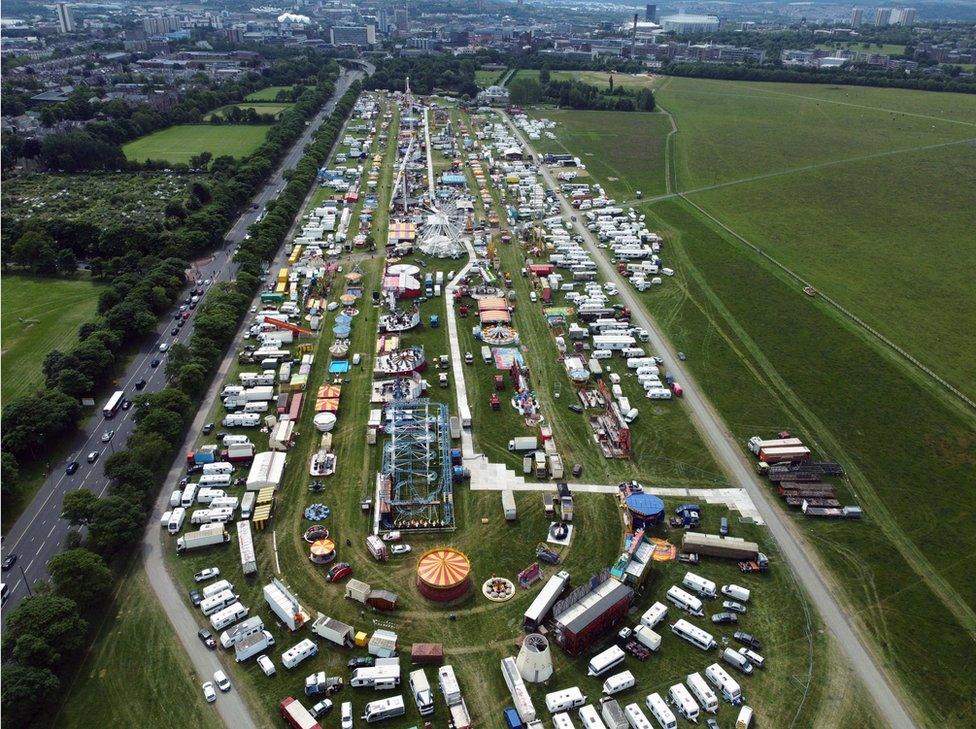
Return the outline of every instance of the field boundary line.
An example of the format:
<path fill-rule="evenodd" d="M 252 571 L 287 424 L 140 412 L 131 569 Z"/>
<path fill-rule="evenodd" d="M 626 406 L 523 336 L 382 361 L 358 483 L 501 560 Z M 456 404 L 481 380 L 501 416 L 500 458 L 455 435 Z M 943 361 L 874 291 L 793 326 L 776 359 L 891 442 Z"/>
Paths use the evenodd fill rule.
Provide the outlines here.
<path fill-rule="evenodd" d="M 915 357 L 832 297 L 817 290 L 817 297 L 826 302 L 882 344 L 899 355 L 920 371 L 976 412 L 976 403 L 969 397 Z M 711 221 L 797 282 L 806 287 L 815 288 L 812 284 L 758 246 L 748 240 L 693 201 L 687 197 L 687 193 L 680 192 L 676 195 L 686 202 Z"/>

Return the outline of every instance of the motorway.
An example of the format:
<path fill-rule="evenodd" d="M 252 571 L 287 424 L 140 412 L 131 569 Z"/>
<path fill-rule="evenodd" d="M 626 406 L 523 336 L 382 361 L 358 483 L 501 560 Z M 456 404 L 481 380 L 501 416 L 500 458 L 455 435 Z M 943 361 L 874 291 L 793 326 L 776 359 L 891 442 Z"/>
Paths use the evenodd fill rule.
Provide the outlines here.
<path fill-rule="evenodd" d="M 887 725 L 896 729 L 909 729 L 915 725 L 899 696 L 892 687 L 860 633 L 855 630 L 823 575 L 823 567 L 816 558 L 813 551 L 770 495 L 771 491 L 760 479 L 716 409 L 705 396 L 659 325 L 650 315 L 629 281 L 620 274 L 601 250 L 594 234 L 583 225 L 549 169 L 540 162 L 539 166 L 547 187 L 555 193 L 563 211 L 563 218 L 581 235 L 590 254 L 607 280 L 616 284 L 624 305 L 630 308 L 633 320 L 650 333 L 650 345 L 665 358 L 668 370 L 683 386 L 683 399 L 697 429 L 734 486 L 738 484 L 746 489 L 767 525 L 783 556 L 819 613 L 829 631 L 874 700 Z M 542 159 L 519 128 L 504 114 L 505 119 L 516 136 L 537 161 Z"/>
<path fill-rule="evenodd" d="M 120 410 L 110 421 L 103 418 L 101 404 L 70 440 L 70 453 L 81 465 L 73 475 L 67 475 L 64 462 L 50 464 L 50 473 L 34 497 L 3 540 L 1 556 L 17 555 L 18 560 L 2 579 L 8 587 L 8 595 L 2 606 L 2 621 L 31 592 L 30 587 L 35 581 L 47 579 L 46 563 L 62 548 L 70 524 L 60 518 L 63 496 L 70 491 L 87 488 L 101 497 L 109 486 L 103 470 L 104 459 L 118 448 L 123 448 L 135 425 L 133 410 Z M 313 133 L 334 108 L 336 101 L 361 72 L 343 72 L 339 79 L 334 96 L 310 122 L 301 137 L 296 141 L 275 172 L 252 199 L 258 208 L 245 211 L 226 235 L 224 244 L 209 260 L 195 262 L 196 281 L 190 281 L 179 300 L 183 301 L 198 282 L 230 280 L 236 275 L 237 264 L 232 261 L 233 253 L 268 202 L 274 198 L 284 186 L 284 172 L 294 167 L 300 159 Z M 192 334 L 195 317 L 191 316 L 184 327 L 174 336 L 171 331 L 175 325 L 176 307 L 161 319 L 154 334 L 142 342 L 125 372 L 118 377 L 117 389 L 123 390 L 127 399 L 164 388 L 166 356 L 158 350 L 161 344 L 187 343 Z M 116 431 L 109 443 L 101 443 L 102 434 L 109 429 Z M 101 456 L 92 464 L 87 463 L 86 455 L 97 450 Z M 141 393 L 135 389 L 135 383 L 143 379 L 147 382 Z M 155 369 L 149 365 L 157 357 L 163 361 Z"/>

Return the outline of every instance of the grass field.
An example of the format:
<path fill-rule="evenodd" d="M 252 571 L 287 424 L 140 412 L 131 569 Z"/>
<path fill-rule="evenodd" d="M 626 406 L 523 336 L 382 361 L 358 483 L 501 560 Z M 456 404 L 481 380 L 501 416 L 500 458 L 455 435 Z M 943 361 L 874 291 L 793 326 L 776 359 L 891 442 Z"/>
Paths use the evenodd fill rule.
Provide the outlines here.
<path fill-rule="evenodd" d="M 277 116 L 293 105 L 286 103 L 269 103 L 252 103 L 231 105 L 245 111 L 251 109 L 261 114 L 273 114 Z M 210 117 L 215 115 L 224 116 L 226 112 L 232 106 L 226 106 L 215 110 L 206 116 L 205 119 L 209 119 Z"/>
<path fill-rule="evenodd" d="M 954 405 L 828 307 L 802 294 L 797 285 L 691 206 L 673 199 L 644 205 L 654 227 L 667 236 L 667 257 L 677 272 L 675 283 L 642 296 L 677 348 L 689 353 L 689 366 L 738 439 L 787 428 L 848 469 L 845 501 L 858 501 L 868 512 L 864 523 L 834 524 L 797 520 L 797 525 L 816 547 L 860 626 L 873 637 L 884 661 L 904 682 L 925 725 L 963 727 L 974 722 L 973 679 L 965 667 L 976 659 L 976 583 L 953 555 L 976 553 L 976 534 L 964 516 L 976 507 L 970 484 L 976 479 L 976 430 L 972 414 Z M 938 308 L 948 306 L 967 317 L 972 309 L 971 287 L 949 270 L 972 253 L 958 243 L 971 227 L 971 149 L 964 144 L 953 149 L 920 151 L 873 160 L 852 160 L 823 170 L 738 184 L 688 196 L 733 229 L 776 255 L 788 256 L 802 275 L 815 272 L 861 315 L 894 324 L 886 309 L 894 298 L 910 298 L 925 318 L 911 336 L 923 354 L 943 357 L 968 347 L 955 328 L 926 333 L 918 330 L 945 323 Z M 774 85 L 759 95 L 750 84 L 673 79 L 658 97 L 676 115 L 678 180 L 688 189 L 687 172 L 706 169 L 706 147 L 714 153 L 713 165 L 731 175 L 769 173 L 858 154 L 842 139 L 838 149 L 824 146 L 850 133 L 850 109 L 872 115 L 878 129 L 914 127 L 914 134 L 973 135 L 965 110 L 969 100 L 932 94 L 886 94 L 881 89 L 856 89 L 837 100 L 833 88 Z M 883 297 L 879 280 L 888 272 L 895 288 L 909 285 L 898 278 L 896 245 L 888 240 L 897 225 L 902 237 L 906 228 L 924 228 L 926 258 L 913 261 L 915 275 L 929 283 Z M 884 141 L 904 142 L 892 132 L 870 142 L 878 153 Z M 914 180 L 913 193 L 895 191 L 895 180 Z M 643 164 L 622 169 L 634 177 L 648 174 Z M 794 114 L 808 104 L 831 106 L 818 112 Z M 787 159 L 788 137 L 795 137 L 797 159 Z M 825 140 L 819 147 L 799 144 L 804 135 Z M 823 262 L 833 258 L 834 266 L 829 275 Z M 586 148 L 566 143 L 578 155 Z M 876 271 L 865 261 L 873 253 Z"/>
<path fill-rule="evenodd" d="M 282 91 L 291 90 L 293 86 L 270 86 L 247 95 L 244 101 L 255 102 L 273 102 L 277 100 L 277 94 Z"/>
<path fill-rule="evenodd" d="M 70 692 L 71 699 L 57 717 L 57 725 L 69 729 L 80 729 L 98 726 L 136 725 L 150 729 L 167 729 L 175 725 L 217 729 L 223 725 L 214 709 L 204 702 L 200 686 L 182 646 L 178 643 L 141 567 L 137 565 L 123 580 L 120 595 L 104 615 L 94 651 L 85 661 Z"/>
<path fill-rule="evenodd" d="M 497 83 L 497 81 L 505 71 L 476 69 L 475 72 L 475 83 L 482 88 L 486 88 Z"/>
<path fill-rule="evenodd" d="M 53 349 L 68 350 L 77 339 L 77 327 L 95 317 L 98 298 L 103 287 L 82 276 L 75 280 L 40 278 L 16 275 L 4 275 L 0 281 L 2 292 L 2 311 L 0 315 L 2 326 L 2 360 L 3 376 L 0 390 L 4 404 L 44 383 L 41 364 L 45 355 Z"/>
<path fill-rule="evenodd" d="M 128 159 L 133 161 L 158 160 L 173 163 L 188 163 L 191 158 L 203 152 L 209 152 L 215 157 L 226 155 L 241 158 L 258 148 L 264 140 L 269 126 L 265 125 L 249 125 L 215 126 L 205 124 L 179 125 L 167 128 L 124 144 L 123 151 Z"/>
<path fill-rule="evenodd" d="M 570 150 L 586 165 L 586 174 L 594 177 L 602 183 L 610 196 L 621 202 L 634 199 L 638 189 L 647 197 L 665 193 L 664 165 L 665 139 L 670 126 L 666 115 L 657 113 L 578 111 L 550 109 L 542 109 L 530 112 L 535 116 L 551 119 L 558 124 L 556 141 L 544 137 L 536 142 L 538 151 L 560 153 Z"/>
<path fill-rule="evenodd" d="M 313 615 L 317 609 L 366 631 L 388 626 L 400 635 L 402 652 L 415 640 L 440 640 L 457 672 L 470 710 L 481 726 L 500 726 L 500 708 L 510 701 L 498 668 L 499 658 L 515 654 L 522 614 L 539 589 L 538 585 L 500 606 L 473 595 L 450 607 L 427 604 L 412 585 L 417 556 L 425 547 L 449 542 L 471 556 L 475 587 L 494 574 L 510 576 L 534 560 L 533 550 L 548 528 L 539 493 L 518 493 L 519 520 L 511 525 L 502 518 L 498 494 L 457 487 L 455 496 L 458 530 L 451 534 L 411 536 L 412 554 L 383 564 L 373 561 L 361 544 L 369 521 L 359 508 L 360 499 L 372 494 L 372 475 L 379 466 L 382 445 L 368 446 L 363 439 L 378 311 L 363 301 L 353 323 L 350 351 L 364 353 L 362 369 L 354 368 L 343 380 L 342 409 L 333 437 L 339 468 L 321 495 L 307 492 L 307 462 L 319 442 L 311 422 L 311 408 L 306 408 L 297 430 L 303 433 L 292 450 L 270 529 L 256 533 L 259 578 L 247 581 L 241 576 L 236 544 L 171 559 L 169 565 L 184 586 L 191 586 L 191 574 L 203 566 L 218 566 L 252 611 L 268 619 L 260 588 L 277 569 Z M 745 582 L 754 593 L 742 625 L 763 636 L 767 657 L 776 668 L 742 680 L 746 695 L 764 726 L 830 727 L 879 726 L 865 698 L 836 657 L 814 616 L 809 615 L 788 570 L 779 568 L 779 558 L 764 529 L 739 522 L 722 507 L 704 507 L 704 529 L 715 531 L 720 517 L 731 515 L 733 534 L 759 540 L 775 564 L 770 576 L 742 577 L 731 563 L 705 563 L 698 571 L 716 580 Z M 301 512 L 309 502 L 329 503 L 333 512 L 326 522 L 343 560 L 351 562 L 357 578 L 399 594 L 399 610 L 381 615 L 342 598 L 343 586 L 326 584 L 322 569 L 312 564 L 300 535 L 307 524 Z M 577 585 L 620 554 L 622 526 L 615 500 L 609 495 L 579 494 L 576 500 L 575 535 L 562 564 Z M 322 645 L 320 654 L 293 671 L 281 670 L 269 680 L 251 663 L 231 667 L 236 689 L 249 700 L 260 725 L 276 726 L 275 704 L 285 695 L 301 696 L 304 675 L 317 670 L 348 676 L 344 663 L 351 653 Z M 639 687 L 620 695 L 621 702 L 640 701 L 650 691 L 662 691 L 688 673 L 715 660 L 666 634 L 662 651 L 642 665 L 628 658 L 627 667 L 636 672 Z M 529 345 L 529 363 L 540 383 L 548 382 L 546 341 L 552 337 L 532 324 L 542 318 L 537 308 L 527 305 L 518 307 L 516 323 Z M 542 716 L 544 692 L 578 683 L 595 701 L 601 680 L 584 678 L 586 658 L 571 660 L 555 648 L 556 677 L 550 686 L 530 689 Z M 488 379 L 477 364 L 465 370 L 478 438 L 496 442 L 507 420 L 491 425 L 488 418 L 505 418 L 509 412 L 490 413 L 478 388 Z M 88 675 L 137 659 L 141 649 L 115 632 L 104 637 Z M 683 574 L 683 565 L 656 563 L 628 623 L 634 623 L 641 612 Z M 634 430 L 667 431 L 667 448 L 698 442 L 674 427 L 682 413 L 676 401 L 670 417 L 644 411 Z M 561 445 L 576 440 L 567 410 L 549 397 L 547 383 L 536 386 Z M 324 319 L 308 387 L 311 392 L 325 379 L 333 313 Z M 448 350 L 446 326 L 411 331 L 405 340 L 424 345 L 430 358 Z M 376 230 L 385 229 L 392 178 L 393 145 L 389 146 L 379 188 L 380 204 L 373 223 Z M 361 255 L 342 261 L 346 270 L 355 265 L 364 273 L 366 290 L 377 287 L 382 260 Z M 81 707 L 101 697 L 109 705 L 124 699 L 89 680 L 80 685 Z M 653 451 L 635 459 L 633 474 L 664 472 Z M 353 701 L 358 715 L 363 703 L 386 694 L 346 690 L 334 698 Z M 406 716 L 383 724 L 395 729 L 416 725 L 419 717 L 408 696 Z M 269 623 L 277 639 L 273 658 L 300 639 Z M 445 311 L 445 298 L 435 298 L 422 304 L 423 319 Z M 505 264 L 519 265 L 521 252 L 514 244 L 499 251 Z M 453 390 L 433 387 L 430 397 L 453 405 Z M 430 260 L 425 271 L 453 269 L 460 262 Z M 157 714 L 159 703 L 147 703 L 141 690 L 131 702 Z M 437 727 L 447 725 L 442 701 L 431 719 Z M 735 712 L 725 703 L 717 718 L 729 724 Z M 262 448 L 266 435 L 243 430 Z M 529 283 L 515 281 L 520 302 Z M 174 686 L 172 697 L 198 688 Z M 700 455 L 699 467 L 713 468 L 707 456 Z M 134 681 L 147 682 L 151 678 L 135 672 Z M 359 217 L 354 215 L 350 237 L 356 233 Z M 586 474 L 594 480 L 619 476 Z M 396 139 L 395 120 L 389 138 Z"/>

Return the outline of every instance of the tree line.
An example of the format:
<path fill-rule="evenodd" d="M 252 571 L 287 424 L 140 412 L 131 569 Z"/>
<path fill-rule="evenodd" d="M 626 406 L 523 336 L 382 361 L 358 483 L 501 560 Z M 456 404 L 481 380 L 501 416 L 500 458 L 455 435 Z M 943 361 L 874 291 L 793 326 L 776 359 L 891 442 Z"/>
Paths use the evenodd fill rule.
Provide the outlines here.
<path fill-rule="evenodd" d="M 475 72 L 480 65 L 486 62 L 482 56 L 475 55 L 459 57 L 441 54 L 432 54 L 421 56 L 406 56 L 383 59 L 377 64 L 375 73 L 365 81 L 364 86 L 367 90 L 381 89 L 392 91 L 404 91 L 406 81 L 409 77 L 411 90 L 417 94 L 432 94 L 439 90 L 453 93 L 461 96 L 474 97 L 480 91 L 475 81 Z"/>
<path fill-rule="evenodd" d="M 37 585 L 38 594 L 23 601 L 9 616 L 3 638 L 2 694 L 3 720 L 24 727 L 43 712 L 60 692 L 69 673 L 75 670 L 89 635 L 90 619 L 103 610 L 114 583 L 112 564 L 119 574 L 141 537 L 147 515 L 193 416 L 194 407 L 260 286 L 261 266 L 280 246 L 321 164 L 325 162 L 360 91 L 358 81 L 347 91 L 289 176 L 289 182 L 266 217 L 251 228 L 252 237 L 243 243 L 235 259 L 242 265 L 234 282 L 215 284 L 198 310 L 193 334 L 188 345 L 174 345 L 166 369 L 167 387 L 159 392 L 135 397 L 136 427 L 125 448 L 106 459 L 105 474 L 109 480 L 108 495 L 100 498 L 84 488 L 65 495 L 62 516 L 74 526 L 88 530 L 83 543 L 80 531 L 70 531 L 65 550 L 51 559 L 48 566 L 52 584 Z M 335 86 L 323 80 L 315 89 L 329 95 Z"/>
<path fill-rule="evenodd" d="M 508 84 L 510 103 L 517 105 L 524 105 L 538 103 L 551 103 L 563 108 L 586 110 L 636 111 L 655 111 L 655 100 L 653 92 L 649 89 L 631 90 L 614 86 L 611 78 L 609 89 L 603 90 L 594 85 L 576 80 L 551 80 L 548 68 L 542 68 L 538 79 L 530 77 L 516 75 L 515 79 Z"/>

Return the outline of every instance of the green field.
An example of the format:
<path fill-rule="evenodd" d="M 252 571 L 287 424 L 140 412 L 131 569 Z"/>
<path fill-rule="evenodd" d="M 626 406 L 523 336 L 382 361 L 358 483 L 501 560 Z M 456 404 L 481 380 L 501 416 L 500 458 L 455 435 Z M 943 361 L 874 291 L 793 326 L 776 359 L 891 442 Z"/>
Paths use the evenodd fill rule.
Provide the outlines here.
<path fill-rule="evenodd" d="M 244 101 L 255 102 L 275 102 L 277 99 L 277 94 L 282 91 L 291 90 L 293 86 L 270 86 L 247 95 Z"/>
<path fill-rule="evenodd" d="M 428 546 L 449 543 L 470 555 L 475 589 L 491 575 L 511 576 L 534 560 L 534 548 L 549 528 L 540 493 L 518 493 L 519 520 L 511 524 L 503 520 L 497 492 L 474 491 L 461 484 L 454 492 L 458 529 L 451 534 L 411 535 L 412 554 L 377 564 L 362 546 L 369 525 L 359 506 L 361 498 L 372 495 L 372 475 L 379 467 L 382 445 L 367 446 L 363 437 L 375 340 L 377 310 L 364 302 L 353 322 L 350 351 L 363 353 L 363 364 L 343 378 L 342 408 L 332 441 L 340 464 L 321 495 L 307 492 L 307 463 L 318 442 L 307 406 L 298 427 L 303 434 L 288 454 L 288 466 L 269 529 L 255 534 L 259 577 L 246 581 L 241 574 L 235 537 L 229 546 L 170 558 L 169 565 L 185 588 L 192 586 L 192 573 L 204 566 L 218 566 L 253 613 L 269 618 L 260 589 L 278 570 L 313 616 L 317 609 L 366 631 L 388 626 L 400 634 L 402 655 L 410 643 L 421 640 L 443 641 L 473 715 L 481 726 L 500 726 L 500 708 L 510 702 L 498 668 L 498 659 L 518 652 L 513 640 L 521 633 L 521 615 L 539 590 L 538 584 L 503 605 L 490 604 L 477 593 L 450 607 L 433 605 L 417 594 L 413 578 L 417 557 Z M 742 576 L 732 563 L 702 563 L 699 572 L 720 582 L 739 581 L 754 591 L 743 626 L 763 636 L 767 657 L 777 668 L 743 679 L 744 690 L 763 727 L 879 727 L 869 704 L 812 615 L 763 528 L 741 522 L 722 507 L 705 506 L 703 527 L 714 532 L 721 516 L 729 516 L 735 535 L 758 540 L 775 565 L 768 577 Z M 554 349 L 538 308 L 523 302 L 516 312 L 517 325 L 526 340 L 533 381 L 561 448 L 587 459 L 584 480 L 611 483 L 623 473 L 685 484 L 714 485 L 714 463 L 702 450 L 679 401 L 668 403 L 660 413 L 645 405 L 635 427 L 643 441 L 635 461 L 596 466 L 576 425 L 581 420 L 552 395 Z M 575 534 L 559 568 L 569 570 L 577 586 L 621 552 L 623 528 L 614 496 L 578 493 L 575 506 Z M 311 563 L 301 533 L 308 524 L 301 512 L 312 502 L 328 503 L 333 511 L 325 523 L 339 547 L 339 558 L 352 564 L 357 578 L 399 594 L 399 610 L 382 615 L 343 598 L 343 586 L 325 583 L 323 569 Z M 319 656 L 268 680 L 252 662 L 231 667 L 236 689 L 247 698 L 260 725 L 276 726 L 276 702 L 286 695 L 301 696 L 304 675 L 319 670 L 348 677 L 344 664 L 351 652 L 322 645 Z M 159 700 L 151 700 L 144 685 L 127 698 L 89 678 L 131 661 L 144 661 L 142 650 L 121 628 L 105 634 L 68 706 L 87 706 L 101 699 L 108 707 L 127 700 L 133 710 L 159 714 Z M 641 700 L 650 691 L 659 691 L 715 660 L 666 634 L 662 651 L 642 665 L 629 658 L 626 666 L 638 675 L 638 687 L 618 696 L 622 703 Z M 495 461 L 510 457 L 497 443 L 511 435 L 511 407 L 494 413 L 486 407 L 484 383 L 491 381 L 481 362 L 465 369 L 477 440 Z M 543 716 L 543 693 L 577 683 L 594 698 L 602 680 L 584 677 L 587 657 L 571 660 L 555 648 L 556 677 L 550 686 L 532 686 L 531 693 Z M 683 564 L 655 563 L 629 624 L 684 573 Z M 324 319 L 307 390 L 313 392 L 326 376 L 333 312 Z M 423 343 L 429 359 L 448 351 L 447 328 L 424 327 L 404 335 L 409 343 Z M 380 183 L 375 229 L 384 230 L 392 184 L 393 145 L 389 146 Z M 356 253 L 341 260 L 346 271 L 356 265 L 363 273 L 367 290 L 377 286 L 382 260 Z M 273 658 L 305 636 L 289 635 L 275 623 L 265 623 L 278 639 Z M 515 243 L 498 250 L 504 267 L 519 266 L 524 252 Z M 385 695 L 345 690 L 334 698 L 353 701 L 358 714 L 364 702 Z M 383 724 L 394 729 L 417 725 L 419 716 L 409 700 L 406 716 Z M 446 312 L 444 297 L 422 303 L 422 318 Z M 198 691 L 195 678 L 171 689 L 171 700 Z M 429 259 L 425 271 L 451 270 L 462 262 Z M 430 397 L 454 406 L 453 390 L 431 387 Z M 459 322 L 463 348 L 472 345 L 468 318 Z M 517 300 L 524 302 L 529 282 L 516 276 Z M 442 701 L 431 719 L 439 727 L 448 723 Z M 717 718 L 727 726 L 735 711 L 724 703 Z M 263 449 L 267 435 L 242 429 Z M 136 670 L 131 680 L 143 684 L 154 679 Z M 145 616 L 132 612 L 130 625 L 142 624 Z M 358 216 L 354 214 L 350 237 L 357 233 Z M 232 380 L 241 367 L 234 365 L 227 377 Z M 163 656 L 159 665 L 179 665 Z M 662 454 L 685 463 L 667 463 Z M 193 711 L 196 700 L 180 708 Z M 396 139 L 395 120 L 389 138 Z M 661 533 L 677 541 L 681 535 Z"/>
<path fill-rule="evenodd" d="M 0 390 L 4 404 L 44 383 L 41 364 L 45 355 L 53 349 L 68 350 L 77 339 L 78 326 L 95 317 L 98 298 L 103 288 L 86 277 L 80 277 L 76 280 L 40 278 L 16 275 L 4 275 L 0 281 L 2 292 L 2 311 L 0 317 L 2 324 L 2 362 L 3 374 Z"/>
<path fill-rule="evenodd" d="M 271 114 L 278 116 L 284 111 L 292 106 L 292 104 L 284 103 L 272 103 L 258 103 L 238 104 L 230 106 L 221 107 L 212 112 L 205 117 L 206 120 L 215 115 L 224 116 L 227 110 L 235 106 L 244 111 L 251 109 L 260 114 Z"/>
<path fill-rule="evenodd" d="M 203 124 L 173 126 L 137 139 L 124 145 L 123 152 L 129 160 L 140 162 L 150 159 L 172 163 L 188 163 L 191 158 L 203 152 L 209 152 L 215 157 L 226 155 L 238 158 L 248 155 L 263 144 L 269 125 L 248 125 L 216 126 Z"/>
<path fill-rule="evenodd" d="M 496 84 L 498 80 L 505 71 L 493 70 L 487 70 L 477 69 L 475 72 L 475 82 L 479 87 L 484 88 Z"/>
<path fill-rule="evenodd" d="M 635 199 L 637 189 L 646 197 L 666 193 L 665 179 L 662 172 L 665 158 L 665 139 L 670 126 L 666 115 L 657 113 L 579 111 L 542 109 L 531 112 L 533 116 L 546 118 L 557 122 L 556 141 L 544 137 L 535 143 L 538 150 L 543 152 L 564 153 L 568 150 L 579 156 L 586 168 L 578 181 L 583 182 L 588 174 L 603 184 L 608 194 L 619 202 Z"/>
<path fill-rule="evenodd" d="M 118 597 L 105 613 L 93 651 L 86 659 L 70 689 L 71 700 L 50 723 L 69 729 L 80 729 L 98 726 L 136 725 L 150 729 L 167 729 L 175 725 L 217 729 L 224 726 L 214 709 L 204 702 L 199 680 L 152 591 L 145 574 L 138 565 L 123 580 Z"/>
<path fill-rule="evenodd" d="M 962 727 L 974 722 L 972 663 L 976 658 L 976 582 L 955 556 L 976 553 L 976 536 L 967 515 L 976 508 L 971 485 L 976 479 L 976 420 L 968 409 L 830 307 L 803 294 L 799 285 L 697 209 L 674 198 L 644 206 L 652 227 L 666 236 L 666 256 L 677 272 L 674 283 L 641 295 L 677 348 L 688 353 L 690 368 L 738 440 L 786 428 L 800 435 L 824 457 L 840 461 L 848 471 L 841 501 L 861 503 L 868 515 L 864 522 L 836 524 L 795 519 L 824 561 L 858 625 L 874 638 L 882 659 L 902 681 L 924 725 Z M 917 149 L 975 137 L 973 99 L 920 92 L 704 81 L 674 78 L 663 87 L 657 98 L 676 116 L 676 176 L 683 190 L 711 184 L 710 174 L 731 184 L 687 195 L 688 199 L 831 294 L 939 371 L 972 381 L 972 348 L 965 333 L 972 330 L 973 288 L 962 271 L 972 268 L 973 209 L 973 154 L 971 144 Z M 586 135 L 560 126 L 558 133 L 575 154 L 586 152 Z M 915 228 L 922 244 L 911 262 L 899 249 Z M 637 179 L 649 174 L 644 164 L 617 169 Z M 912 301 L 913 329 L 901 325 L 906 310 L 899 299 Z M 596 115 L 590 131 L 598 135 L 608 125 Z"/>

